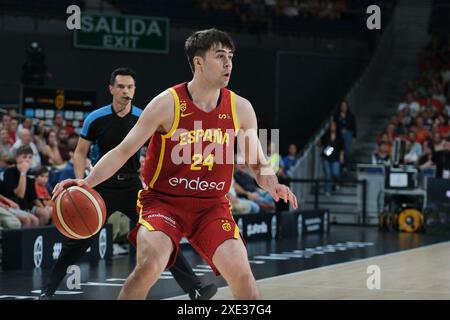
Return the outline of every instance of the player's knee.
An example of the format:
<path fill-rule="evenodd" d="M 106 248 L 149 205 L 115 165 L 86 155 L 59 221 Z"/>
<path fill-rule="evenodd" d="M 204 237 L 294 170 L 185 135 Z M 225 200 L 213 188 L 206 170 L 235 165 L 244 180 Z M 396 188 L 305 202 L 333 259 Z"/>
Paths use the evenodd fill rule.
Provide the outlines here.
<path fill-rule="evenodd" d="M 135 269 L 135 276 L 144 281 L 147 279 L 148 280 L 155 278 L 153 277 L 158 277 L 160 272 L 161 272 L 161 268 L 158 263 L 156 259 L 146 259 L 143 261 L 138 261 L 138 262 Z"/>

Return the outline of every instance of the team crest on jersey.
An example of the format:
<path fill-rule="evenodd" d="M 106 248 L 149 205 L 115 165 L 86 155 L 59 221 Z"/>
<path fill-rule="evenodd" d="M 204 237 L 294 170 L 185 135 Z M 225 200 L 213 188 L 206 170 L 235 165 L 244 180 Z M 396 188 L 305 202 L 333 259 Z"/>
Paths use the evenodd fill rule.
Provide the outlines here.
<path fill-rule="evenodd" d="M 230 222 L 226 220 L 222 220 L 222 227 L 224 231 L 229 231 L 231 230 L 231 226 Z"/>
<path fill-rule="evenodd" d="M 182 112 L 186 111 L 187 107 L 187 105 L 186 101 L 182 100 L 180 102 L 180 108 L 181 112 Z"/>

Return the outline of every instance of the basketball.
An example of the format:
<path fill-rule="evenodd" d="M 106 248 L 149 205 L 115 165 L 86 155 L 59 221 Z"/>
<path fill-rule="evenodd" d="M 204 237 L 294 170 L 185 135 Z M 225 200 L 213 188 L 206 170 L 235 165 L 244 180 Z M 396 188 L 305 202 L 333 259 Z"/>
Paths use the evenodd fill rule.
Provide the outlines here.
<path fill-rule="evenodd" d="M 88 186 L 71 186 L 62 192 L 53 203 L 53 216 L 54 224 L 61 233 L 70 238 L 75 239 L 83 239 L 88 238 L 97 233 L 101 228 L 105 222 L 106 218 L 106 209 L 105 202 L 97 191 Z"/>

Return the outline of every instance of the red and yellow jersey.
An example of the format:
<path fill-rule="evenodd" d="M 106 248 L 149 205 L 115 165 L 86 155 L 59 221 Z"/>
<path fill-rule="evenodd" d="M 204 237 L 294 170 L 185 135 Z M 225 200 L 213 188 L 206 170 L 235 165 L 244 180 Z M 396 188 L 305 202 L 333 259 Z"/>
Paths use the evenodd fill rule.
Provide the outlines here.
<path fill-rule="evenodd" d="M 173 196 L 190 196 L 202 198 L 214 198 L 226 195 L 230 189 L 234 165 L 234 143 L 238 128 L 235 103 L 235 93 L 225 88 L 221 89 L 220 101 L 217 107 L 209 112 L 203 111 L 192 102 L 187 90 L 187 83 L 183 83 L 168 89 L 173 96 L 175 101 L 174 112 L 174 120 L 171 130 L 165 134 L 157 132 L 152 136 L 144 165 L 144 180 L 148 188 L 161 193 Z"/>

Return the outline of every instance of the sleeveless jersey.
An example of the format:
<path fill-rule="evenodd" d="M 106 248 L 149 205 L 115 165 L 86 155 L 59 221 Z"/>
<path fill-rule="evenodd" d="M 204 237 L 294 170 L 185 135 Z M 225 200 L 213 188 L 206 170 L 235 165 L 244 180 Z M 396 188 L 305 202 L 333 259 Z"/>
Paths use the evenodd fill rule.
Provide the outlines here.
<path fill-rule="evenodd" d="M 186 82 L 168 89 L 174 98 L 174 120 L 171 130 L 165 134 L 157 132 L 151 138 L 146 157 L 143 174 L 147 188 L 171 196 L 191 196 L 201 198 L 214 198 L 221 197 L 227 194 L 230 188 L 234 169 L 234 144 L 238 126 L 235 103 L 235 96 L 233 92 L 225 88 L 221 88 L 221 96 L 219 105 L 210 112 L 205 112 L 195 105 L 189 95 Z"/>

